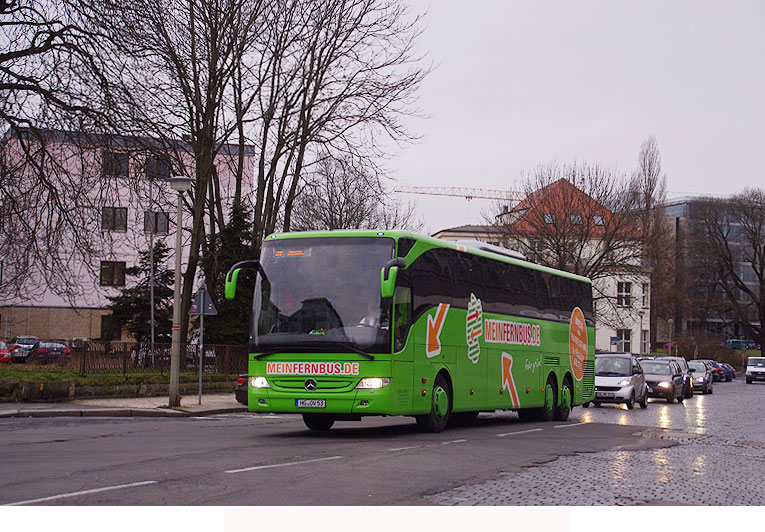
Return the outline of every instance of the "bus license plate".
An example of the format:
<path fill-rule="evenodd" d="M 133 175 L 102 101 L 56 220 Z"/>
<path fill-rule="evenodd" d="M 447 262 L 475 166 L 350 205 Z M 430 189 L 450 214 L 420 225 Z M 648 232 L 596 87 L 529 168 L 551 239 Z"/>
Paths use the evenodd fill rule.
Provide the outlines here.
<path fill-rule="evenodd" d="M 295 406 L 298 408 L 325 408 L 325 399 L 295 399 Z"/>

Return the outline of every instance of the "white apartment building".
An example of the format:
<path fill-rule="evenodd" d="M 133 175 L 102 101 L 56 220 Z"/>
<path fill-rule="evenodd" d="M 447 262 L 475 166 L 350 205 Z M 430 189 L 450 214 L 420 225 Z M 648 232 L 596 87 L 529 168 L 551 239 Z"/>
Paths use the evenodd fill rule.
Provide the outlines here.
<path fill-rule="evenodd" d="M 0 338 L 8 338 L 21 334 L 60 339 L 99 338 L 109 296 L 115 296 L 130 280 L 125 277 L 125 269 L 137 264 L 140 251 L 149 251 L 152 241 L 164 240 L 170 251 L 167 266 L 172 270 L 175 264 L 174 249 L 177 213 L 177 195 L 165 180 L 172 175 L 194 176 L 194 157 L 189 146 L 179 143 L 166 156 L 153 139 L 97 135 L 58 131 L 43 131 L 47 152 L 57 158 L 56 171 L 47 177 L 64 188 L 63 175 L 87 188 L 77 208 L 88 210 L 87 226 L 82 229 L 91 238 L 96 252 L 86 259 L 69 261 L 67 270 L 59 277 L 69 284 L 69 296 L 51 285 L 31 266 L 26 297 L 0 301 Z M 224 145 L 215 162 L 218 192 L 228 210 L 232 204 L 239 148 L 234 145 Z M 8 134 L 1 142 L 5 165 L 23 168 L 23 156 L 18 139 Z M 248 198 L 252 190 L 254 163 L 254 149 L 246 146 L 242 197 Z M 183 213 L 183 227 L 191 228 L 191 211 Z M 16 178 L 36 179 L 32 171 Z M 189 230 L 183 246 L 186 251 L 190 238 Z M 188 252 L 184 251 L 183 256 L 184 270 Z"/>

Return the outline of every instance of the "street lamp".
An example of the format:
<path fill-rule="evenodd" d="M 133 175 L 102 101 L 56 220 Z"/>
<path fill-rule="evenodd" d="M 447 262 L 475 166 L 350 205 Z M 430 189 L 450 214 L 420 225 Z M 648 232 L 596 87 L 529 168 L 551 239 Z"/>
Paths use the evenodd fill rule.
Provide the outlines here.
<path fill-rule="evenodd" d="M 171 188 L 178 192 L 177 203 L 177 213 L 175 259 L 174 290 L 173 322 L 172 329 L 171 361 L 169 395 L 169 407 L 180 407 L 179 379 L 180 367 L 181 307 L 181 284 L 180 279 L 182 244 L 182 224 L 183 194 L 191 189 L 193 179 L 183 176 L 174 176 L 169 178 Z"/>
<path fill-rule="evenodd" d="M 639 343 L 640 347 L 640 353 L 643 354 L 650 354 L 644 352 L 643 331 L 643 321 L 645 312 L 644 310 L 640 310 L 639 312 L 640 320 Z"/>
<path fill-rule="evenodd" d="M 672 353 L 672 343 L 673 323 L 673 319 L 668 317 L 667 322 L 669 326 L 669 343 L 668 354 L 671 355 Z"/>

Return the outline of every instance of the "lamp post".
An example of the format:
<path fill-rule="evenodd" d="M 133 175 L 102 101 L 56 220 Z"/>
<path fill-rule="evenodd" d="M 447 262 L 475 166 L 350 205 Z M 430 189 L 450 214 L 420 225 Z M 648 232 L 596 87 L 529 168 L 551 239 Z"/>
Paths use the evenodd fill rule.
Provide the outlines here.
<path fill-rule="evenodd" d="M 169 392 L 169 407 L 180 407 L 179 379 L 180 368 L 181 306 L 181 284 L 180 279 L 182 244 L 182 226 L 183 194 L 192 188 L 193 179 L 183 176 L 174 176 L 169 179 L 171 188 L 178 192 L 177 199 L 177 216 L 176 235 L 175 258 L 174 291 L 173 321 L 172 330 L 171 362 Z"/>
<path fill-rule="evenodd" d="M 668 349 L 669 355 L 672 355 L 672 341 L 673 325 L 673 321 L 675 321 L 671 318 L 668 318 L 667 322 L 669 326 L 669 344 Z"/>
<path fill-rule="evenodd" d="M 643 354 L 647 354 L 649 353 L 644 353 L 643 330 L 644 310 L 640 310 L 639 312 L 640 320 L 639 342 L 640 348 L 640 353 Z"/>

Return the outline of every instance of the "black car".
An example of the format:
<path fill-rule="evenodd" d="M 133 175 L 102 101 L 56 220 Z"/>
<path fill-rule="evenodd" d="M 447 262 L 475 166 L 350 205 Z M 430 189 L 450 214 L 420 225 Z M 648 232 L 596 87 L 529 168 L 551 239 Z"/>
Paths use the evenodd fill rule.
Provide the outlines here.
<path fill-rule="evenodd" d="M 681 369 L 683 373 L 684 387 L 684 398 L 689 398 L 693 396 L 693 380 L 692 373 L 688 364 L 685 358 L 677 356 L 669 356 L 656 360 L 671 360 L 677 362 Z"/>
<path fill-rule="evenodd" d="M 248 400 L 247 396 L 248 392 L 248 384 L 247 386 L 248 375 L 239 375 L 237 379 L 237 384 L 235 390 L 235 397 L 238 402 L 247 406 Z"/>
<path fill-rule="evenodd" d="M 71 351 L 65 344 L 56 342 L 38 342 L 29 352 L 28 356 L 26 357 L 28 363 L 32 363 L 47 362 L 71 359 Z"/>
<path fill-rule="evenodd" d="M 669 403 L 673 403 L 676 398 L 678 402 L 684 401 L 684 390 L 683 373 L 676 361 L 650 360 L 640 362 L 645 374 L 645 379 L 649 389 L 649 397 L 664 398 Z"/>

